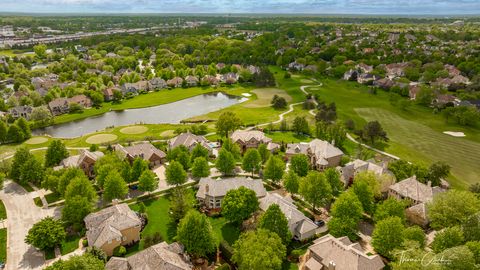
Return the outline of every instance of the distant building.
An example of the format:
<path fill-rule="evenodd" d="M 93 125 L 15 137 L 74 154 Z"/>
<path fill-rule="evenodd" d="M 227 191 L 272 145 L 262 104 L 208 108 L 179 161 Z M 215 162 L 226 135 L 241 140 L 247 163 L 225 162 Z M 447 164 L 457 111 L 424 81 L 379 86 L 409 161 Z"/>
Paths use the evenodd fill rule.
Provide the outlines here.
<path fill-rule="evenodd" d="M 160 165 L 166 161 L 166 154 L 162 151 L 158 149 L 150 143 L 142 143 L 129 146 L 123 146 L 119 144 L 114 146 L 115 151 L 119 153 L 125 158 L 132 162 L 134 161 L 134 159 L 139 157 L 149 162 L 151 166 Z"/>
<path fill-rule="evenodd" d="M 339 167 L 338 169 L 341 175 L 341 179 L 343 183 L 347 186 L 352 183 L 353 183 L 355 175 L 361 172 L 367 171 L 375 173 L 376 175 L 380 175 L 387 174 L 391 175 L 391 172 L 386 168 L 385 164 L 379 165 L 369 161 L 365 161 L 358 159 L 355 160 L 348 163 L 343 167 Z"/>
<path fill-rule="evenodd" d="M 271 143 L 272 139 L 265 136 L 265 135 L 262 131 L 254 130 L 237 130 L 231 134 L 230 137 L 234 143 L 238 144 L 243 152 L 250 148 L 258 148 L 260 144 L 264 144 L 267 145 Z"/>
<path fill-rule="evenodd" d="M 323 170 L 330 167 L 335 167 L 339 165 L 343 155 L 342 151 L 333 145 L 327 142 L 318 139 L 314 139 L 309 143 L 303 143 L 287 144 L 286 157 L 289 158 L 297 154 L 303 154 L 308 156 L 311 164 L 315 169 L 319 170 Z"/>
<path fill-rule="evenodd" d="M 168 146 L 170 150 L 182 145 L 186 147 L 191 151 L 197 146 L 195 145 L 200 145 L 209 151 L 210 155 L 214 152 L 213 151 L 212 147 L 209 142 L 205 137 L 198 135 L 193 134 L 189 132 L 184 133 L 180 134 L 179 135 L 169 140 L 168 141 Z"/>
<path fill-rule="evenodd" d="M 158 78 L 154 78 L 149 81 L 149 89 L 152 90 L 157 90 L 166 88 L 168 86 L 166 81 L 161 78 L 157 77 Z"/>
<path fill-rule="evenodd" d="M 167 81 L 167 84 L 168 86 L 177 88 L 182 86 L 183 82 L 183 79 L 180 77 L 175 77 Z"/>
<path fill-rule="evenodd" d="M 94 166 L 97 160 L 104 156 L 103 152 L 98 151 L 92 152 L 85 150 L 81 150 L 79 155 L 75 155 L 67 157 L 67 158 L 62 160 L 59 166 L 55 167 L 54 170 L 65 168 L 78 168 L 82 169 L 87 176 L 91 178 L 95 176 L 94 170 Z"/>
<path fill-rule="evenodd" d="M 56 98 L 48 103 L 48 106 L 51 112 L 54 116 L 63 114 L 68 112 L 69 110 L 69 100 L 66 98 Z"/>
<path fill-rule="evenodd" d="M 10 109 L 9 110 L 8 112 L 14 119 L 21 118 L 21 117 L 27 119 L 25 120 L 29 120 L 30 118 L 30 116 L 33 110 L 33 107 L 26 105 L 22 105 L 24 106 L 17 106 Z"/>

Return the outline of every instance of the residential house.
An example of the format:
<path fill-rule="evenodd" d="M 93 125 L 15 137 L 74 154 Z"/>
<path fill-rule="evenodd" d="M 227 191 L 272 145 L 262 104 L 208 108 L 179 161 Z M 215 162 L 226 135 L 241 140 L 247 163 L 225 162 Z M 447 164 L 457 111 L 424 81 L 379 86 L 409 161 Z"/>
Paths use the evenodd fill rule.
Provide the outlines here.
<path fill-rule="evenodd" d="M 375 52 L 375 49 L 373 48 L 364 48 L 363 50 L 363 54 L 371 54 Z"/>
<path fill-rule="evenodd" d="M 353 69 L 349 69 L 351 70 L 346 71 L 343 76 L 343 79 L 349 81 L 353 81 L 357 80 L 358 75 L 358 71 Z"/>
<path fill-rule="evenodd" d="M 10 109 L 9 109 L 8 113 L 12 116 L 12 118 L 16 119 L 21 117 L 26 119 L 29 120 L 33 109 L 33 107 L 26 105 L 22 105 L 24 106 L 17 106 Z"/>
<path fill-rule="evenodd" d="M 358 64 L 354 67 L 362 73 L 371 73 L 373 70 L 373 66 L 370 66 L 363 63 L 359 63 L 361 64 Z"/>
<path fill-rule="evenodd" d="M 168 86 L 178 88 L 176 87 L 181 87 L 183 83 L 183 79 L 180 77 L 175 77 L 167 81 L 167 84 Z"/>
<path fill-rule="evenodd" d="M 457 75 L 453 77 L 451 81 L 453 84 L 460 85 L 468 85 L 470 84 L 470 80 L 466 77 L 461 75 Z"/>
<path fill-rule="evenodd" d="M 84 219 L 87 231 L 86 236 L 89 246 L 94 246 L 103 250 L 107 256 L 112 256 L 115 248 L 119 246 L 130 245 L 140 240 L 140 232 L 142 228 L 142 221 L 133 210 L 131 210 L 127 204 L 124 203 L 120 204 L 115 204 L 111 207 L 105 208 L 97 212 L 87 215 Z"/>
<path fill-rule="evenodd" d="M 353 243 L 346 236 L 338 238 L 336 238 L 329 234 L 315 240 L 308 250 L 305 256 L 305 260 L 306 262 L 302 270 L 381 270 L 386 266 L 379 255 L 371 255 L 364 250 L 359 243 Z"/>
<path fill-rule="evenodd" d="M 450 77 L 454 77 L 460 75 L 461 75 L 461 71 L 458 69 L 453 65 L 445 64 L 444 67 L 448 72 Z"/>
<path fill-rule="evenodd" d="M 454 96 L 449 94 L 439 94 L 433 99 L 432 104 L 436 106 L 442 106 L 440 107 L 447 106 L 454 106 L 456 102 L 457 103 L 461 101 Z"/>
<path fill-rule="evenodd" d="M 198 85 L 199 81 L 197 77 L 196 76 L 188 75 L 185 79 L 186 83 L 189 87 L 193 87 Z"/>
<path fill-rule="evenodd" d="M 317 234 L 318 226 L 310 219 L 303 214 L 294 204 L 291 198 L 282 197 L 280 194 L 268 192 L 265 197 L 261 198 L 259 201 L 259 206 L 264 212 L 268 209 L 271 204 L 277 204 L 282 212 L 288 220 L 288 227 L 293 237 L 297 240 L 302 241 L 313 237 Z"/>
<path fill-rule="evenodd" d="M 193 134 L 189 132 L 185 132 L 187 133 L 182 133 L 175 137 L 169 140 L 168 141 L 168 146 L 170 150 L 182 145 L 186 147 L 191 151 L 198 145 L 200 145 L 209 151 L 209 154 L 212 155 L 213 153 L 213 149 L 209 142 L 205 137 L 198 135 Z"/>
<path fill-rule="evenodd" d="M 69 103 L 74 103 L 78 104 L 84 108 L 89 108 L 92 106 L 92 102 L 90 98 L 82 94 L 83 95 L 77 95 L 72 97 L 68 99 Z"/>
<path fill-rule="evenodd" d="M 303 154 L 308 156 L 310 160 L 311 166 L 318 170 L 323 170 L 329 167 L 336 167 L 340 165 L 341 159 L 343 155 L 342 151 L 333 145 L 327 142 L 318 139 L 314 139 L 309 143 L 301 143 L 287 144 L 286 157 L 289 158 L 297 154 Z"/>
<path fill-rule="evenodd" d="M 130 93 L 134 95 L 136 95 L 141 91 L 148 91 L 149 87 L 148 81 L 139 81 L 135 83 L 124 83 L 121 87 L 121 89 L 120 89 L 123 95 L 126 95 Z"/>
<path fill-rule="evenodd" d="M 41 97 L 45 97 L 48 93 L 48 89 L 47 91 L 46 89 L 42 87 L 40 88 L 35 89 L 35 90 Z"/>
<path fill-rule="evenodd" d="M 379 79 L 377 76 L 369 73 L 363 73 L 359 75 L 358 74 L 357 81 L 358 83 L 365 84 L 373 84 L 373 82 Z"/>
<path fill-rule="evenodd" d="M 414 85 L 409 85 L 409 96 L 411 100 L 416 100 L 416 98 L 418 94 L 421 90 L 421 89 L 420 85 L 416 84 Z"/>
<path fill-rule="evenodd" d="M 373 85 L 382 89 L 387 90 L 388 90 L 395 85 L 395 82 L 392 80 L 388 78 L 383 78 L 373 82 Z"/>
<path fill-rule="evenodd" d="M 149 269 L 166 270 L 190 270 L 194 268 L 190 260 L 190 258 L 185 252 L 183 245 L 176 242 L 169 244 L 165 242 L 161 242 L 161 243 L 151 246 L 143 250 L 125 258 L 126 257 L 111 257 L 105 266 L 105 270 L 145 270 Z"/>
<path fill-rule="evenodd" d="M 230 73 L 223 74 L 221 77 L 221 81 L 227 84 L 232 84 L 237 83 L 238 79 L 239 79 L 239 75 L 237 73 L 229 72 Z"/>
<path fill-rule="evenodd" d="M 166 160 L 166 154 L 162 151 L 158 149 L 150 143 L 142 143 L 129 146 L 123 146 L 119 144 L 114 146 L 114 150 L 119 153 L 125 158 L 132 162 L 138 157 L 142 158 L 150 163 L 150 166 L 153 166 L 163 164 Z"/>
<path fill-rule="evenodd" d="M 264 144 L 267 145 L 273 140 L 269 138 L 265 136 L 265 135 L 262 131 L 254 130 L 237 130 L 231 134 L 230 137 L 234 143 L 237 143 L 240 147 L 242 151 L 243 152 L 244 152 L 249 148 L 258 148 L 260 144 Z"/>
<path fill-rule="evenodd" d="M 247 65 L 247 70 L 252 74 L 256 74 L 260 72 L 260 68 L 256 66 L 250 65 L 248 67 Z"/>
<path fill-rule="evenodd" d="M 119 57 L 116 53 L 110 52 L 105 55 L 107 58 L 115 58 Z"/>
<path fill-rule="evenodd" d="M 227 66 L 223 63 L 217 63 L 216 66 L 217 70 L 221 70 Z"/>
<path fill-rule="evenodd" d="M 220 81 L 217 77 L 210 75 L 205 75 L 202 79 L 202 84 L 209 85 L 218 85 Z"/>
<path fill-rule="evenodd" d="M 405 75 L 404 70 L 408 65 L 408 63 L 392 63 L 394 64 L 389 64 L 385 66 L 386 73 L 388 78 L 392 79 L 396 77 L 401 77 Z"/>
<path fill-rule="evenodd" d="M 167 88 L 167 84 L 165 80 L 159 77 L 158 77 L 151 79 L 149 82 L 149 89 L 152 90 L 157 90 L 165 88 Z"/>
<path fill-rule="evenodd" d="M 342 182 L 347 186 L 353 183 L 355 175 L 361 172 L 367 171 L 372 172 L 379 176 L 385 174 L 393 175 L 387 168 L 386 163 L 379 165 L 373 162 L 369 161 L 365 161 L 358 159 L 350 162 L 346 164 L 342 167 L 337 168 L 340 173 Z"/>
<path fill-rule="evenodd" d="M 264 187 L 261 179 L 254 179 L 243 177 L 239 177 L 220 179 L 213 179 L 208 177 L 200 179 L 199 184 L 199 188 L 196 194 L 196 197 L 199 202 L 199 204 L 209 209 L 215 210 L 219 210 L 221 207 L 222 201 L 227 192 L 233 189 L 237 189 L 241 187 L 244 187 L 254 191 L 256 194 L 257 198 L 265 197 L 267 193 Z"/>
<path fill-rule="evenodd" d="M 288 70 L 292 70 L 301 71 L 305 68 L 305 65 L 297 62 L 295 61 L 290 63 L 289 62 L 288 69 Z"/>
<path fill-rule="evenodd" d="M 95 177 L 94 166 L 97 160 L 104 156 L 103 152 L 98 151 L 92 152 L 85 150 L 80 150 L 80 154 L 76 155 L 70 156 L 62 160 L 59 165 L 54 168 L 54 170 L 65 168 L 78 168 L 82 169 L 89 178 Z"/>
<path fill-rule="evenodd" d="M 66 98 L 56 98 L 48 103 L 48 106 L 50 110 L 54 116 L 63 114 L 68 112 L 69 110 L 69 100 Z"/>
<path fill-rule="evenodd" d="M 104 100 L 107 102 L 112 101 L 114 98 L 114 88 L 106 88 L 103 90 Z"/>

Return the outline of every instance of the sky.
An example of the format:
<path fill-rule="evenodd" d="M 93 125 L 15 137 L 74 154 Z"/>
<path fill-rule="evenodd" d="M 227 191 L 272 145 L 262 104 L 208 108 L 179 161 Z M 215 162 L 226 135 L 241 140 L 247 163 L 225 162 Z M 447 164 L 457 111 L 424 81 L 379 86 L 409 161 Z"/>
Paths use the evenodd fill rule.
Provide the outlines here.
<path fill-rule="evenodd" d="M 443 15 L 480 14 L 480 0 L 0 0 L 0 12 L 7 12 L 70 13 L 291 13 L 314 14 L 392 14 L 415 15 Z"/>

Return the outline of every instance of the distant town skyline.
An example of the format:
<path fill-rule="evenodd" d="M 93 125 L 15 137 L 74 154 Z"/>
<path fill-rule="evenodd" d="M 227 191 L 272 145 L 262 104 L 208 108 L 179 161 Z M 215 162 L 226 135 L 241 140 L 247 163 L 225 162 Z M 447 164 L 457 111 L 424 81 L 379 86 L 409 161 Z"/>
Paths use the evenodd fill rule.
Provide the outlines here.
<path fill-rule="evenodd" d="M 327 14 L 404 15 L 480 15 L 480 0 L 347 0 L 238 0 L 234 1 L 228 0 L 21 0 L 1 0 L 0 12 L 49 13 L 256 13 Z"/>

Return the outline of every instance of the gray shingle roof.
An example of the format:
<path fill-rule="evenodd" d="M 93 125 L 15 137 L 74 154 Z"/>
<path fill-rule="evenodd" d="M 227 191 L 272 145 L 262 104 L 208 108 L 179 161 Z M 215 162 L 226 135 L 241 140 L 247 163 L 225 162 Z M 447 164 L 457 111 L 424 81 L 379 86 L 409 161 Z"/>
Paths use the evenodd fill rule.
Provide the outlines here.
<path fill-rule="evenodd" d="M 217 179 L 208 178 L 204 178 L 200 179 L 199 185 L 199 189 L 195 197 L 205 199 L 206 195 L 213 197 L 223 197 L 228 191 L 233 189 L 237 189 L 242 186 L 252 190 L 256 193 L 257 197 L 264 197 L 267 193 L 264 187 L 261 179 L 254 179 L 243 177 L 235 177 L 215 180 Z"/>
<path fill-rule="evenodd" d="M 390 189 L 403 197 L 411 199 L 418 202 L 427 202 L 432 200 L 434 192 L 432 187 L 422 183 L 417 180 L 415 175 L 412 177 L 408 178 L 394 184 L 390 186 Z"/>
<path fill-rule="evenodd" d="M 265 135 L 262 131 L 254 130 L 237 130 L 231 134 L 231 138 L 233 142 L 241 141 L 242 142 L 247 142 L 253 139 L 261 143 L 266 144 L 267 144 L 272 141 L 272 139 L 265 136 Z"/>

